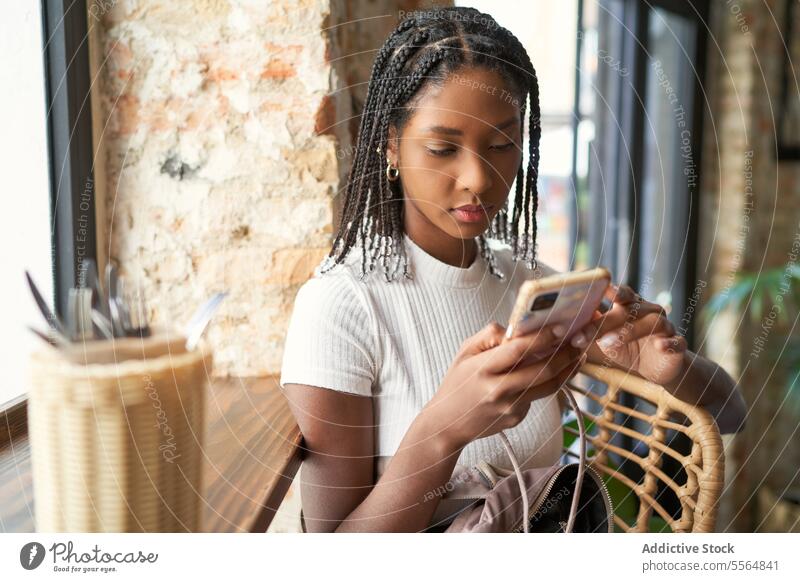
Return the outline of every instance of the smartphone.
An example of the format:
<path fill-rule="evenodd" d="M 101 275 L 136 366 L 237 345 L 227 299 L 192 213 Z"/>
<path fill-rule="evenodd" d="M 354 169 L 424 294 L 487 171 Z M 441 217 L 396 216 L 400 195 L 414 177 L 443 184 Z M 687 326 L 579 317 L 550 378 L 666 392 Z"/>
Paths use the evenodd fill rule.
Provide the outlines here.
<path fill-rule="evenodd" d="M 567 342 L 573 334 L 592 321 L 594 312 L 601 308 L 605 292 L 611 281 L 611 275 L 608 269 L 600 267 L 589 270 L 555 274 L 536 280 L 525 281 L 521 286 L 507 327 L 506 340 L 513 335 L 523 335 L 546 326 L 561 324 L 568 328 L 562 341 Z"/>

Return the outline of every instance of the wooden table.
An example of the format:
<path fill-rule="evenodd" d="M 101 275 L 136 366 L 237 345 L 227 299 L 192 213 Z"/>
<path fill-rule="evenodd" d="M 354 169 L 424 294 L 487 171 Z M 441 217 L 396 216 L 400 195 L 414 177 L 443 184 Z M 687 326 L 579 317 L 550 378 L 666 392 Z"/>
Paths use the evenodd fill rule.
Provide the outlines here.
<path fill-rule="evenodd" d="M 278 377 L 262 378 L 212 379 L 207 395 L 207 428 L 205 444 L 206 463 L 204 473 L 205 494 L 201 504 L 203 508 L 203 532 L 265 532 L 300 465 L 300 432 L 278 385 Z M 26 431 L 10 426 L 1 415 L 0 434 L 0 467 L 0 532 L 35 532 L 29 440 Z"/>

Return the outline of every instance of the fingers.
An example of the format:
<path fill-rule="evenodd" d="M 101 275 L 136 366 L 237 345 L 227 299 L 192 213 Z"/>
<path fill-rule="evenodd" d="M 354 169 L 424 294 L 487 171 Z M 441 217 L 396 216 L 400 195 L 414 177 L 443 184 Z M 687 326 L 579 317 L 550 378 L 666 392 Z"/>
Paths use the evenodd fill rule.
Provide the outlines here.
<path fill-rule="evenodd" d="M 609 285 L 605 292 L 604 297 L 612 301 L 612 307 L 618 305 L 626 306 L 634 304 L 639 304 L 643 309 L 646 305 L 647 309 L 659 311 L 665 316 L 668 315 L 666 309 L 660 305 L 646 300 L 627 285 Z"/>
<path fill-rule="evenodd" d="M 556 392 L 563 385 L 575 376 L 586 361 L 587 355 L 584 353 L 574 362 L 563 369 L 553 378 L 542 383 L 527 387 L 521 394 L 521 398 L 531 401 L 548 396 Z"/>
<path fill-rule="evenodd" d="M 501 422 L 505 428 L 510 428 L 520 423 L 526 417 L 532 402 L 553 395 L 566 383 L 579 372 L 580 368 L 586 360 L 586 354 L 583 354 L 577 361 L 561 370 L 555 377 L 543 382 L 529 386 L 519 393 L 515 393 L 506 407 L 506 412 Z"/>
<path fill-rule="evenodd" d="M 660 336 L 673 336 L 676 332 L 675 326 L 667 319 L 657 313 L 652 313 L 636 320 L 631 324 L 613 330 L 601 335 L 597 342 L 600 347 L 604 349 L 610 349 L 617 348 L 627 343 L 649 335 Z"/>
<path fill-rule="evenodd" d="M 581 354 L 580 350 L 569 346 L 565 346 L 550 357 L 538 363 L 523 367 L 518 367 L 502 375 L 495 387 L 499 395 L 504 395 L 518 393 L 536 385 L 542 384 L 557 377 L 562 371 L 571 369 L 576 363 Z"/>
<path fill-rule="evenodd" d="M 586 347 L 590 341 L 597 341 L 604 337 L 607 345 L 622 345 L 613 341 L 614 331 L 622 334 L 621 329 L 636 326 L 636 333 L 627 332 L 622 343 L 641 337 L 647 333 L 641 334 L 641 330 L 649 328 L 651 333 L 658 334 L 675 335 L 675 328 L 666 318 L 667 313 L 663 306 L 645 300 L 634 291 L 630 286 L 622 285 L 618 287 L 611 285 L 606 292 L 606 297 L 611 298 L 614 302 L 611 309 L 602 314 L 596 312 L 591 323 L 583 328 L 571 338 L 571 344 L 580 347 Z M 647 321 L 650 325 L 639 325 L 639 321 Z M 658 318 L 664 319 L 656 325 L 653 324 Z"/>
<path fill-rule="evenodd" d="M 636 292 L 628 285 L 624 285 L 610 284 L 606 289 L 604 296 L 616 303 L 626 304 L 633 302 L 636 296 Z"/>
<path fill-rule="evenodd" d="M 614 307 L 601 317 L 596 319 L 580 330 L 587 338 L 595 340 L 609 332 L 622 327 L 627 323 L 641 319 L 652 314 L 661 317 L 663 308 L 654 304 L 644 303 L 637 306 L 631 307 L 620 304 L 615 304 Z"/>
<path fill-rule="evenodd" d="M 680 353 L 685 352 L 688 348 L 687 340 L 682 335 L 675 335 L 671 337 L 658 338 L 656 345 L 662 352 L 673 352 Z"/>
<path fill-rule="evenodd" d="M 499 345 L 503 340 L 506 329 L 496 321 L 493 321 L 480 330 L 480 331 L 467 339 L 462 346 L 459 355 L 464 356 L 476 355 L 491 349 Z"/>
<path fill-rule="evenodd" d="M 523 366 L 547 354 L 557 348 L 561 340 L 553 333 L 552 326 L 546 326 L 535 332 L 522 336 L 509 339 L 494 347 L 483 352 L 479 357 L 478 364 L 487 371 L 491 373 L 499 373 L 510 370 L 516 367 Z"/>
<path fill-rule="evenodd" d="M 615 303 L 625 305 L 633 303 L 647 303 L 633 288 L 628 285 L 618 285 L 612 284 L 608 286 L 604 295 Z"/>

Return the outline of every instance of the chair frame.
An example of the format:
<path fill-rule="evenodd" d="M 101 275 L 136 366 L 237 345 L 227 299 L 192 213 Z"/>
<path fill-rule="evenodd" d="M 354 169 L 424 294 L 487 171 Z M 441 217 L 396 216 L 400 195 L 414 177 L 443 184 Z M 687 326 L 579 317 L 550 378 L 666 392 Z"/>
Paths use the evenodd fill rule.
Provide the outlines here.
<path fill-rule="evenodd" d="M 570 389 L 599 404 L 602 410 L 596 414 L 584 412 L 586 418 L 595 424 L 586 444 L 595 451 L 589 460 L 591 466 L 601 474 L 613 477 L 629 488 L 639 498 L 639 510 L 634 524 L 630 525 L 618 516 L 614 517 L 615 524 L 624 532 L 647 532 L 650 518 L 654 512 L 666 521 L 674 532 L 714 532 L 719 500 L 724 483 L 724 454 L 720 432 L 711 414 L 702 408 L 678 399 L 661 386 L 621 369 L 586 363 L 579 372 L 605 384 L 607 388 L 604 394 L 597 394 L 570 383 Z M 677 520 L 655 499 L 659 481 L 674 491 L 681 505 L 681 515 Z M 643 482 L 637 483 L 609 465 L 609 453 L 613 453 L 639 466 L 644 472 Z M 615 434 L 624 434 L 647 444 L 648 455 L 644 458 L 610 443 Z M 665 443 L 668 430 L 675 430 L 687 436 L 692 442 L 690 455 L 683 455 Z M 686 474 L 685 483 L 677 483 L 661 470 L 663 455 L 670 456 L 681 464 Z M 620 398 L 625 393 L 636 396 L 656 406 L 656 411 L 650 414 L 621 405 Z M 620 413 L 644 421 L 649 425 L 649 435 L 617 423 L 615 417 Z M 577 430 L 565 425 L 564 431 L 577 437 Z"/>

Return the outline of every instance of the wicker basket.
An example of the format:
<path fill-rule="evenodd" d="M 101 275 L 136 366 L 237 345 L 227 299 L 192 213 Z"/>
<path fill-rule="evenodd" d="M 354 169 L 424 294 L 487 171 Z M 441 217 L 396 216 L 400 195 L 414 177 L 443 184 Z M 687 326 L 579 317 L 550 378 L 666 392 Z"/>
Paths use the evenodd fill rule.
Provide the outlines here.
<path fill-rule="evenodd" d="M 187 353 L 183 336 L 161 331 L 146 339 L 130 338 L 85 343 L 66 350 L 47 349 L 34 354 L 28 408 L 37 532 L 160 532 L 199 531 L 202 490 L 202 459 L 206 382 L 211 370 L 212 356 L 204 345 Z"/>

